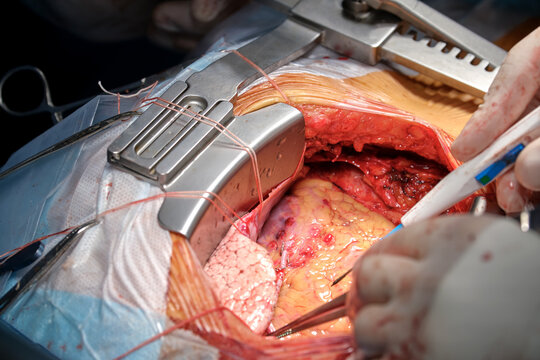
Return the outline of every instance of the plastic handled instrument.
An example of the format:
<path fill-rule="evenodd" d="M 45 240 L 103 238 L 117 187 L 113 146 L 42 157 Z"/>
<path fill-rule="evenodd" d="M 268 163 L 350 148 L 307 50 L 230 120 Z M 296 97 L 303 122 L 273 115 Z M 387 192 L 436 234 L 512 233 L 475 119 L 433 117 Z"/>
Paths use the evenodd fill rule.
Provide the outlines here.
<path fill-rule="evenodd" d="M 412 208 L 401 218 L 401 222 L 405 227 L 413 223 L 438 215 L 456 203 L 484 187 L 513 166 L 519 154 L 529 142 L 536 138 L 540 133 L 540 107 L 538 107 L 516 123 L 498 138 L 487 148 L 482 152 L 450 173 L 444 178 Z"/>

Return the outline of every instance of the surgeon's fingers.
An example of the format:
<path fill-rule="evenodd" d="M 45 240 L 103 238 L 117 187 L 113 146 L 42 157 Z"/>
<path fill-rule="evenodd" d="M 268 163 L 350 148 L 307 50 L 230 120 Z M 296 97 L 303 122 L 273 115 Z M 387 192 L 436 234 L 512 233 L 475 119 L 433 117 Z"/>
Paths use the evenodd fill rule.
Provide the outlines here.
<path fill-rule="evenodd" d="M 386 237 L 373 245 L 362 258 L 362 260 L 368 257 L 383 254 L 389 254 L 406 257 L 419 260 L 426 256 L 430 247 L 430 242 L 428 234 L 431 234 L 434 219 L 430 219 L 419 224 L 412 224 L 411 226 L 402 229 Z"/>
<path fill-rule="evenodd" d="M 152 16 L 152 24 L 148 30 L 148 37 L 155 42 L 166 47 L 175 49 L 188 50 L 194 48 L 199 41 L 203 32 L 190 15 L 190 5 L 189 1 L 170 1 L 160 3 L 154 8 Z"/>
<path fill-rule="evenodd" d="M 498 205 L 507 213 L 512 213 L 522 211 L 526 204 L 526 196 L 525 191 L 520 185 L 517 179 L 514 171 L 510 171 L 497 178 L 496 183 L 496 193 Z"/>
<path fill-rule="evenodd" d="M 229 15 L 245 2 L 241 0 L 173 0 L 159 3 L 154 9 L 152 19 L 152 23 L 148 30 L 148 35 L 150 39 L 166 47 L 184 50 L 189 50 L 195 47 L 206 33 L 219 21 Z"/>
<path fill-rule="evenodd" d="M 196 47 L 201 40 L 200 36 L 188 34 L 180 34 L 159 29 L 154 28 L 149 30 L 147 35 L 151 40 L 160 45 L 172 49 L 185 51 L 190 50 Z"/>
<path fill-rule="evenodd" d="M 232 10 L 238 6 L 242 2 L 238 0 L 193 0 L 191 6 L 191 13 L 194 19 L 204 23 L 211 22 L 217 19 L 220 14 L 226 13 Z"/>
<path fill-rule="evenodd" d="M 517 181 L 523 186 L 529 190 L 540 191 L 540 137 L 529 144 L 520 154 L 517 159 L 514 170 Z"/>
<path fill-rule="evenodd" d="M 396 324 L 401 323 L 401 319 L 399 315 L 395 313 L 391 307 L 386 305 L 368 305 L 354 318 L 354 333 L 357 346 L 368 354 L 372 354 L 383 353 L 387 347 L 388 341 Z"/>
<path fill-rule="evenodd" d="M 354 269 L 355 284 L 358 288 L 359 299 L 364 303 L 380 303 L 388 301 L 395 296 L 405 296 L 410 293 L 419 270 L 419 266 L 417 261 L 406 257 L 391 255 L 378 255 L 365 257 L 360 263 L 358 267 Z"/>
<path fill-rule="evenodd" d="M 181 1 L 169 1 L 160 3 L 153 9 L 153 23 L 155 27 L 161 30 L 176 33 L 181 32 L 188 33 L 200 32 L 190 13 L 190 2 L 185 0 Z"/>
<path fill-rule="evenodd" d="M 530 34 L 511 49 L 494 81 L 485 97 L 484 102 L 473 115 L 452 145 L 452 152 L 456 158 L 462 161 L 468 161 L 485 148 L 515 122 L 523 113 L 531 101 L 538 97 L 538 92 L 540 88 L 540 41 L 540 27 Z"/>
<path fill-rule="evenodd" d="M 429 278 L 435 279 L 442 275 L 471 243 L 475 238 L 474 234 L 481 228 L 489 224 L 489 219 L 455 215 L 431 219 L 412 225 L 382 240 L 371 248 L 367 253 L 356 262 L 353 271 L 353 284 L 347 304 L 348 314 L 351 318 L 366 305 L 377 303 L 383 303 L 406 297 L 412 292 L 422 271 L 429 274 Z M 434 286 L 429 282 L 425 282 L 423 286 Z"/>
<path fill-rule="evenodd" d="M 419 265 L 418 261 L 406 257 L 391 255 L 375 255 L 373 256 L 365 256 L 356 263 L 353 270 L 353 281 L 347 301 L 347 314 L 352 320 L 356 315 L 364 306 L 375 303 L 384 303 L 390 301 L 394 298 L 405 297 L 411 293 L 419 271 Z"/>
<path fill-rule="evenodd" d="M 364 256 L 364 258 L 378 254 L 392 254 L 407 257 L 418 260 L 421 260 L 429 256 L 433 249 L 440 248 L 440 242 L 445 239 L 451 242 L 455 246 L 461 246 L 464 242 L 462 235 L 467 227 L 463 227 L 464 223 L 470 225 L 466 218 L 462 216 L 445 216 L 430 219 L 409 225 L 403 229 L 396 232 L 380 241 L 371 247 Z"/>
<path fill-rule="evenodd" d="M 155 7 L 153 16 L 155 25 L 162 30 L 178 32 L 202 33 L 201 24 L 212 22 L 214 20 L 233 3 L 233 0 L 176 0 L 172 1 L 166 1 L 159 4 Z"/>

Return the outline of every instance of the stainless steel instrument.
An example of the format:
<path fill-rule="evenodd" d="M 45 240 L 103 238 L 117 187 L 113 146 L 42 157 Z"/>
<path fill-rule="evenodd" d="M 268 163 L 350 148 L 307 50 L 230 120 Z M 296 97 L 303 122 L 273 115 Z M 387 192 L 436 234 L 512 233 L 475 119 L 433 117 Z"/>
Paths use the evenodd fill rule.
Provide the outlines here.
<path fill-rule="evenodd" d="M 45 149 L 15 165 L 1 172 L 0 173 L 0 179 L 1 179 L 34 162 L 53 153 L 102 131 L 118 123 L 138 114 L 136 111 L 129 111 L 111 117 L 101 121 L 72 135 L 65 139 Z"/>
<path fill-rule="evenodd" d="M 167 192 L 192 190 L 214 192 L 233 208 L 241 213 L 250 210 L 258 201 L 255 179 L 248 154 L 215 129 L 194 119 L 191 112 L 207 117 L 226 127 L 255 151 L 260 165 L 262 192 L 266 193 L 282 181 L 293 174 L 302 158 L 305 141 L 303 116 L 299 111 L 287 104 L 278 104 L 244 116 L 234 117 L 232 102 L 238 91 L 259 76 L 258 71 L 235 54 L 230 53 L 201 71 L 192 75 L 186 82 L 177 82 L 161 97 L 181 107 L 179 112 L 152 104 L 108 149 L 108 158 L 111 163 L 159 186 Z M 162 226 L 187 237 L 200 260 L 204 264 L 218 244 L 230 225 L 216 209 L 205 199 L 180 198 L 166 198 L 157 216 Z M 277 29 L 240 49 L 242 53 L 266 71 L 270 71 L 300 56 L 316 44 L 319 33 L 292 21 L 287 21 Z"/>
<path fill-rule="evenodd" d="M 200 122 L 193 115 L 211 118 L 237 135 L 255 151 L 261 165 L 262 191 L 266 192 L 292 174 L 300 161 L 304 145 L 303 117 L 297 110 L 282 103 L 244 116 L 234 117 L 232 104 L 239 91 L 262 74 L 237 54 L 229 53 L 183 82 L 175 82 L 162 97 L 179 111 L 152 104 L 108 149 L 109 162 L 161 187 L 167 192 L 194 190 L 216 193 L 237 211 L 248 211 L 258 200 L 248 154 L 214 128 Z M 278 27 L 237 50 L 267 73 L 301 56 L 319 43 L 342 54 L 372 64 L 385 60 L 409 67 L 476 96 L 483 96 L 491 83 L 505 55 L 504 51 L 417 1 L 283 0 L 261 0 L 290 16 Z M 203 265 L 225 233 L 229 224 L 205 199 L 166 198 L 158 216 L 162 226 L 187 237 Z M 404 32 L 404 23 L 396 14 L 427 34 L 433 34 L 433 38 L 418 39 Z M 442 38 L 448 42 L 436 42 Z"/>
<path fill-rule="evenodd" d="M 486 93 L 506 55 L 505 51 L 418 0 L 262 0 L 262 2 L 287 13 L 296 21 L 318 29 L 321 34 L 321 44 L 339 53 L 373 65 L 381 61 L 388 61 L 401 65 L 431 77 L 464 92 L 480 97 Z"/>
<path fill-rule="evenodd" d="M 99 220 L 94 219 L 74 228 L 49 251 L 35 263 L 13 287 L 0 298 L 0 314 L 18 297 L 28 289 L 33 284 L 39 281 L 39 280 L 58 260 L 83 234 L 88 229 L 99 223 Z M 17 256 L 17 252 L 12 256 Z M 11 255 L 6 258 L 11 258 Z"/>

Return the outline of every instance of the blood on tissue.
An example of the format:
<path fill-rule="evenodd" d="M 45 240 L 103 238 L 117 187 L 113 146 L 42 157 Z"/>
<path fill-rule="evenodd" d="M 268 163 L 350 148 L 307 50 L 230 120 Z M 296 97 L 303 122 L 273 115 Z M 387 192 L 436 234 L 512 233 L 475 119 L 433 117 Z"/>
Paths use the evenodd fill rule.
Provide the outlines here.
<path fill-rule="evenodd" d="M 249 228 L 247 222 L 241 222 L 237 225 L 238 227 L 239 232 L 243 234 L 244 235 L 249 237 Z"/>
<path fill-rule="evenodd" d="M 314 258 L 322 247 L 332 246 L 335 242 L 335 237 L 333 234 L 329 233 L 323 235 L 319 226 L 313 226 L 308 237 L 299 242 L 291 242 L 291 244 L 286 251 L 289 255 L 288 267 L 295 268 L 304 267 L 308 261 Z"/>
<path fill-rule="evenodd" d="M 111 192 L 111 191 L 113 184 L 114 183 L 110 182 L 106 184 L 105 183 L 106 199 L 109 200 Z"/>
<path fill-rule="evenodd" d="M 284 268 L 280 268 L 276 267 L 274 269 L 276 273 L 276 284 L 281 284 L 282 284 L 285 276 L 285 270 Z M 279 285 L 278 288 L 282 287 Z"/>
<path fill-rule="evenodd" d="M 323 242 L 328 245 L 331 245 L 335 243 L 335 236 L 333 234 L 329 233 L 322 238 L 322 240 Z"/>
<path fill-rule="evenodd" d="M 317 224 L 313 224 L 310 228 L 309 234 L 310 238 L 319 238 L 321 235 L 321 227 Z"/>
<path fill-rule="evenodd" d="M 272 251 L 276 249 L 277 249 L 278 245 L 277 241 L 272 241 L 268 243 L 267 247 L 268 251 Z M 281 231 L 280 232 L 281 234 Z M 283 233 L 284 235 L 284 232 Z"/>
<path fill-rule="evenodd" d="M 288 266 L 292 268 L 297 268 L 302 267 L 306 265 L 307 261 L 315 256 L 316 252 L 311 244 L 306 244 L 299 249 L 296 254 L 290 256 L 288 263 Z"/>
<path fill-rule="evenodd" d="M 337 58 L 340 60 L 345 60 L 349 59 L 352 55 L 352 50 L 348 48 L 345 48 L 338 44 L 334 44 L 334 50 L 338 53 L 343 54 L 344 56 Z"/>
<path fill-rule="evenodd" d="M 285 226 L 291 226 L 295 224 L 295 220 L 294 217 L 288 217 L 285 221 Z"/>

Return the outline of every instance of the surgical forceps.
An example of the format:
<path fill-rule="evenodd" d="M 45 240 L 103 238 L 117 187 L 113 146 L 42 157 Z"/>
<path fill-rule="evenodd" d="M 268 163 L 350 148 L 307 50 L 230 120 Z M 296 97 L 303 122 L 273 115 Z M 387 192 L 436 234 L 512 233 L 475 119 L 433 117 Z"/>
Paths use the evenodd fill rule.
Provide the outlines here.
<path fill-rule="evenodd" d="M 5 74 L 0 81 L 0 107 L 10 115 L 22 117 L 48 112 L 51 114 L 53 123 L 57 123 L 62 120 L 65 112 L 76 109 L 91 100 L 91 98 L 84 99 L 63 105 L 57 106 L 53 104 L 49 85 L 44 73 L 37 67 L 29 65 L 24 65 L 12 69 Z M 9 107 L 4 100 L 4 95 L 3 91 L 6 82 L 15 75 L 23 72 L 33 72 L 37 74 L 41 82 L 43 93 L 43 97 L 41 103 L 32 109 L 23 111 L 16 111 Z"/>
<path fill-rule="evenodd" d="M 23 65 L 12 69 L 5 74 L 0 81 L 0 107 L 10 115 L 22 117 L 48 112 L 50 113 L 54 124 L 61 122 L 68 111 L 74 110 L 92 100 L 95 96 L 93 96 L 62 105 L 54 105 L 46 76 L 39 68 L 29 65 Z M 37 74 L 41 83 L 43 93 L 43 97 L 40 104 L 33 109 L 22 111 L 18 111 L 14 110 L 7 105 L 4 99 L 4 87 L 7 81 L 17 74 L 22 72 L 33 72 Z M 161 72 L 141 79 L 121 87 L 110 90 L 115 93 L 126 93 L 140 89 L 146 85 L 151 84 L 155 81 L 160 81 L 164 79 L 186 67 L 192 60 L 188 60 Z"/>
<path fill-rule="evenodd" d="M 283 337 L 327 322 L 346 316 L 346 303 L 348 292 L 347 292 L 307 313 L 286 325 L 267 335 L 270 336 Z"/>
<path fill-rule="evenodd" d="M 30 286 L 38 281 L 74 243 L 78 239 L 82 236 L 85 231 L 99 223 L 99 220 L 94 219 L 76 227 L 72 230 L 63 238 L 34 265 L 11 289 L 0 298 L 0 314 L 21 294 L 27 290 Z M 15 254 L 11 256 L 17 256 L 17 252 Z"/>

